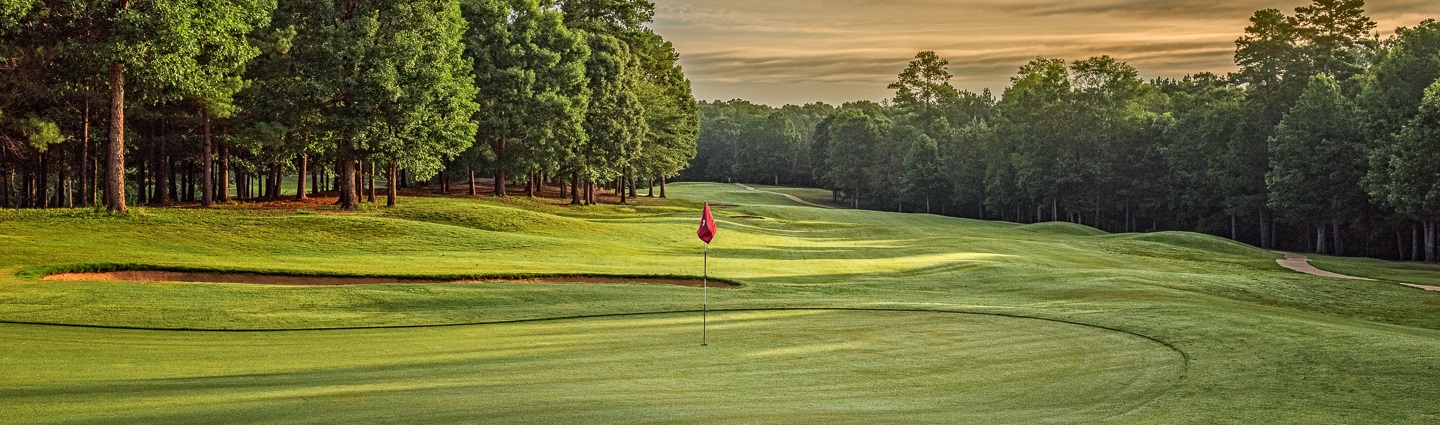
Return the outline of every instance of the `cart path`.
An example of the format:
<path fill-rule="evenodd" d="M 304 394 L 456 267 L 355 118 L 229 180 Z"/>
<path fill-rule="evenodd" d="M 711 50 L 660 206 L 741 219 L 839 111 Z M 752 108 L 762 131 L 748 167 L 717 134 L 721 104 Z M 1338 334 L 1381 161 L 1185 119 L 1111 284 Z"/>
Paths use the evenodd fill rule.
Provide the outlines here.
<path fill-rule="evenodd" d="M 746 190 L 779 195 L 783 196 L 795 202 L 815 207 L 829 209 L 833 209 L 833 207 L 812 203 L 801 199 L 792 195 L 770 191 L 762 191 L 758 190 L 753 187 L 740 183 L 735 183 L 736 185 L 746 189 Z"/>
<path fill-rule="evenodd" d="M 1296 271 L 1317 276 L 1368 281 L 1376 281 L 1376 279 L 1367 278 L 1352 276 L 1321 270 L 1309 263 L 1308 257 L 1302 254 L 1286 252 L 1282 252 L 1286 258 L 1276 260 L 1278 264 L 1286 268 Z M 1440 287 L 1402 283 L 1403 285 L 1425 290 L 1430 291 L 1440 291 Z"/>

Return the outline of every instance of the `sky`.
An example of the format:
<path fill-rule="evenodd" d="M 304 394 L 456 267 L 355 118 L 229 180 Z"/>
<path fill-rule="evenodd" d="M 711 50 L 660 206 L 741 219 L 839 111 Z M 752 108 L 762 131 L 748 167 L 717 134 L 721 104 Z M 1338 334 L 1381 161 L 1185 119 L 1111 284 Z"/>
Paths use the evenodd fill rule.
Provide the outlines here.
<path fill-rule="evenodd" d="M 949 61 L 955 87 L 976 92 L 988 88 L 1000 95 L 1019 66 L 1039 56 L 1075 60 L 1106 54 L 1137 67 L 1143 78 L 1176 77 L 1203 71 L 1222 73 L 1233 71 L 1234 46 L 1255 10 L 1274 8 L 1289 14 L 1307 1 L 1235 0 L 652 0 L 657 7 L 652 28 L 675 44 L 697 100 L 743 99 L 775 106 L 821 101 L 834 104 L 855 100 L 879 101 L 894 96 L 886 87 L 919 51 L 932 50 Z M 1386 37 L 1398 26 L 1414 26 L 1427 17 L 1440 19 L 1440 0 L 1373 0 L 1366 3 L 1367 14 L 1378 23 L 1377 30 Z"/>

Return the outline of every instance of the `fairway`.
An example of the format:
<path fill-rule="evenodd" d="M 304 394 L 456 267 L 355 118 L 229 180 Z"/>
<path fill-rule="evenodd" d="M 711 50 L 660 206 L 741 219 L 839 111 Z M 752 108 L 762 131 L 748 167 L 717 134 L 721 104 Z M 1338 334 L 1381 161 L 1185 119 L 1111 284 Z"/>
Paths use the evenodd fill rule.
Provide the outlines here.
<path fill-rule="evenodd" d="M 919 312 L 821 311 L 727 312 L 713 315 L 711 348 L 698 346 L 696 314 L 665 314 L 436 328 L 223 333 L 5 326 L 4 368 L 37 372 L 6 383 L 0 407 L 50 424 L 92 420 L 138 423 L 251 423 L 418 422 L 583 423 L 690 422 L 723 419 L 754 423 L 792 423 L 797 416 L 832 422 L 990 420 L 1033 423 L 1094 420 L 1124 414 L 1152 399 L 1176 383 L 1184 367 L 1180 354 L 1156 342 L 1123 333 L 1063 323 L 992 316 Z M 96 344 L 111 347 L 102 353 L 91 350 Z"/>
<path fill-rule="evenodd" d="M 718 184 L 673 184 L 670 199 L 637 198 L 631 205 L 570 207 L 549 199 L 404 198 L 398 207 L 345 212 L 296 208 L 142 209 L 125 218 L 74 210 L 0 210 L 0 371 L 0 423 L 324 423 L 351 422 L 476 423 L 1429 423 L 1439 416 L 1440 295 L 1396 283 L 1433 281 L 1433 269 L 1324 257 L 1316 265 L 1384 280 L 1358 281 L 1303 275 L 1277 266 L 1277 254 L 1210 236 L 1188 233 L 1110 234 L 1065 222 L 1029 225 L 805 206 L 780 194 L 823 202 L 827 191 Z M 130 270 L 362 277 L 368 284 L 393 279 L 463 280 L 486 276 L 558 276 L 550 280 L 313 286 L 40 279 L 49 273 Z M 701 289 L 667 284 L 580 282 L 606 276 L 701 277 L 702 245 L 694 238 L 702 200 L 711 202 L 720 229 L 709 251 L 709 274 L 738 286 L 709 289 L 709 347 L 700 347 Z"/>

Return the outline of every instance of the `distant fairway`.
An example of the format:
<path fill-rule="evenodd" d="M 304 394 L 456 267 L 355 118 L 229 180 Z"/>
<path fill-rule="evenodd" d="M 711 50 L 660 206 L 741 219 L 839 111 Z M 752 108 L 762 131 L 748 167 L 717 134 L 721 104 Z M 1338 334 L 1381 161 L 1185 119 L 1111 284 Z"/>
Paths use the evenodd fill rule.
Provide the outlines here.
<path fill-rule="evenodd" d="M 0 211 L 0 368 L 0 423 L 250 423 L 254 422 L 579 423 L 1430 423 L 1440 419 L 1440 295 L 1392 282 L 1436 282 L 1436 268 L 1321 257 L 1315 265 L 1391 281 L 1363 282 L 1307 276 L 1279 268 L 1272 253 L 1194 233 L 1114 235 L 1067 224 L 1018 225 L 930 216 L 801 206 L 769 190 L 824 203 L 824 191 L 715 184 L 672 184 L 672 200 L 639 199 L 636 205 L 571 208 L 540 199 L 403 198 L 397 209 L 376 208 L 341 214 L 330 210 L 146 209 L 123 219 L 79 211 Z M 315 287 L 210 283 L 41 281 L 48 272 L 129 267 L 316 275 L 413 277 L 526 274 L 699 276 L 701 247 L 694 235 L 701 200 L 712 202 L 721 230 L 710 250 L 710 274 L 739 282 L 738 289 L 710 289 L 712 345 L 699 347 L 700 289 L 669 285 L 550 283 L 404 284 Z"/>

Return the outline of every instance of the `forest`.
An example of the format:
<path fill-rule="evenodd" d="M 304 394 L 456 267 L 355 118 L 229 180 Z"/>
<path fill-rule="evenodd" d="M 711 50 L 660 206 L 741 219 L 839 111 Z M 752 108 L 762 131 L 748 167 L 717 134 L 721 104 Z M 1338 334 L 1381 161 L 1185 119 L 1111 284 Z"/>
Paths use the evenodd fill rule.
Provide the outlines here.
<path fill-rule="evenodd" d="M 1022 66 L 1001 94 L 958 90 L 950 83 L 949 62 L 932 51 L 920 52 L 888 87 L 896 95 L 882 103 L 862 101 L 833 106 L 819 103 L 775 108 L 743 101 L 702 102 L 698 153 L 681 179 L 816 186 L 832 190 L 834 201 L 851 207 L 1019 222 L 1069 221 L 1113 232 L 1179 230 L 1205 232 L 1266 248 L 1437 262 L 1436 222 L 1440 215 L 1440 22 L 1430 19 L 1381 39 L 1361 0 L 1317 0 L 1287 13 L 1276 9 L 1256 10 L 1235 46 L 1235 71 L 1223 76 L 1202 71 L 1181 78 L 1141 79 L 1137 69 L 1109 55 L 1077 60 L 1039 57 Z"/>
<path fill-rule="evenodd" d="M 87 207 L 125 213 L 128 205 L 212 204 L 237 199 L 280 200 L 282 187 L 298 200 L 324 191 L 346 210 L 376 199 L 376 179 L 385 183 L 387 204 L 394 206 L 398 187 L 432 182 L 449 191 L 451 179 L 470 181 L 470 195 L 476 192 L 476 172 L 493 177 L 493 194 L 505 197 L 508 182 L 524 186 L 527 195 L 548 184 L 576 204 L 594 204 L 597 187 L 633 194 L 637 180 L 662 182 L 677 175 L 694 155 L 698 128 L 697 106 L 673 45 L 645 26 L 653 18 L 654 4 L 639 0 L 0 0 L 0 208 Z"/>

